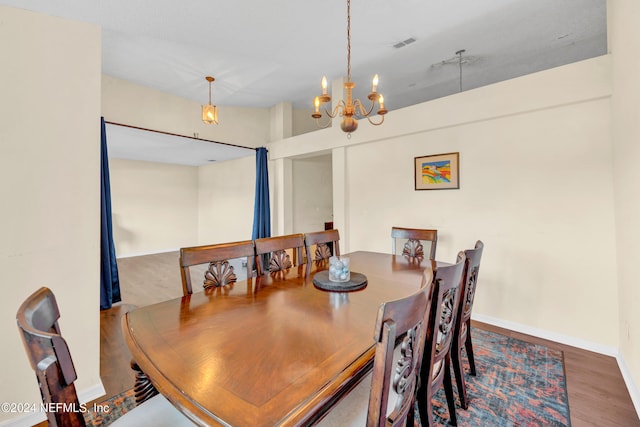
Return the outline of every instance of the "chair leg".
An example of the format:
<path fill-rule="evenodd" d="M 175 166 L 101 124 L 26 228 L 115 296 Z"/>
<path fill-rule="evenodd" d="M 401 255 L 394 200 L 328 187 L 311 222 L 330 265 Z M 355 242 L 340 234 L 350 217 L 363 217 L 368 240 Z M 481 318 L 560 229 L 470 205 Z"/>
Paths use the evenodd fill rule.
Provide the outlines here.
<path fill-rule="evenodd" d="M 476 376 L 476 370 L 473 349 L 471 334 L 471 329 L 470 318 L 467 322 L 467 332 L 465 342 L 465 347 L 470 367 L 470 372 L 472 376 Z"/>
<path fill-rule="evenodd" d="M 426 384 L 428 385 L 419 388 L 416 394 L 416 399 L 418 403 L 419 414 L 421 426 L 424 427 L 434 426 L 433 416 L 432 412 L 433 410 L 431 401 L 430 384 Z"/>
<path fill-rule="evenodd" d="M 451 376 L 451 361 L 448 353 L 445 359 L 445 366 L 444 379 L 443 383 L 449 411 L 450 419 L 450 424 L 457 427 L 457 419 L 455 409 L 455 404 L 452 385 Z"/>
<path fill-rule="evenodd" d="M 467 399 L 466 386 L 464 378 L 464 371 L 462 363 L 461 351 L 462 351 L 458 337 L 456 336 L 453 343 L 451 350 L 452 362 L 460 404 L 463 409 L 468 409 L 468 403 Z"/>

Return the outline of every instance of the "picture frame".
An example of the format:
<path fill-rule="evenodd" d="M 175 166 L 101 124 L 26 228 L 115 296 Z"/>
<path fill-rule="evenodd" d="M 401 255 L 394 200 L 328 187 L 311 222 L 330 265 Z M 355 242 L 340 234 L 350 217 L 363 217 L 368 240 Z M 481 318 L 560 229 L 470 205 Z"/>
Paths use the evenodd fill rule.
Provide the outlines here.
<path fill-rule="evenodd" d="M 422 156 L 414 158 L 414 174 L 415 190 L 431 190 L 454 189 L 459 189 L 459 152 Z"/>

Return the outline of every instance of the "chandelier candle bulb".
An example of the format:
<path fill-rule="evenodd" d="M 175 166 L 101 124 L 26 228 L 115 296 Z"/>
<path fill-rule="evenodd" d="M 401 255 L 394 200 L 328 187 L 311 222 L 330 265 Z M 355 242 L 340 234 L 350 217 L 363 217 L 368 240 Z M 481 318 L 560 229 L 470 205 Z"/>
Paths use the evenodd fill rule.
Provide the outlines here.
<path fill-rule="evenodd" d="M 376 93 L 377 91 L 378 84 L 379 80 L 378 74 L 375 74 L 373 78 L 372 85 L 372 93 Z"/>
<path fill-rule="evenodd" d="M 322 89 L 322 93 L 323 95 L 327 95 L 327 81 L 326 76 L 323 76 L 321 83 Z"/>
<path fill-rule="evenodd" d="M 384 107 L 384 99 L 383 95 L 380 95 L 378 99 L 378 100 L 380 107 L 380 111 L 384 111 L 383 110 L 386 112 L 385 108 Z M 377 114 L 381 114 L 380 112 Z"/>

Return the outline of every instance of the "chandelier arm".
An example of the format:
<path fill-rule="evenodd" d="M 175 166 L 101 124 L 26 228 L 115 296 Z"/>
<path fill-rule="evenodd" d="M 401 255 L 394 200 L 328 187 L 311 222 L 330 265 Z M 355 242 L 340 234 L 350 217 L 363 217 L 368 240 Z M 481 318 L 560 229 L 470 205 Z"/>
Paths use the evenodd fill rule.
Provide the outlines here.
<path fill-rule="evenodd" d="M 367 119 L 372 112 L 375 106 L 375 101 L 372 101 L 371 106 L 367 112 L 359 99 L 354 100 L 354 104 L 359 110 L 362 118 L 363 117 L 367 117 Z"/>
<path fill-rule="evenodd" d="M 377 126 L 381 125 L 384 121 L 384 115 L 380 115 L 381 119 L 379 122 L 375 122 L 368 116 L 366 117 L 369 122 L 370 123 L 375 126 Z"/>
<path fill-rule="evenodd" d="M 322 129 L 326 128 L 330 126 L 332 122 L 332 120 L 329 120 L 325 123 L 327 124 L 322 125 L 319 118 L 316 118 L 315 120 L 318 127 Z"/>
<path fill-rule="evenodd" d="M 345 105 L 346 105 L 344 101 L 340 100 L 331 112 L 325 107 L 324 110 L 325 110 L 325 114 L 331 118 L 334 118 L 338 116 L 341 108 L 344 110 Z"/>

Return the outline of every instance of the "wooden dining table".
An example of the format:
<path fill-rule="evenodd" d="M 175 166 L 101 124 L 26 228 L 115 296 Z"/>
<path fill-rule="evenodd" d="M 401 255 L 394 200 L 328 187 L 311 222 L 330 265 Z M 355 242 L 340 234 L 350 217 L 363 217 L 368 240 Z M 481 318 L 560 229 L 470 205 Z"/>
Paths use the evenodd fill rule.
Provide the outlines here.
<path fill-rule="evenodd" d="M 363 289 L 350 292 L 321 291 L 313 282 L 314 273 L 327 268 L 324 264 L 290 268 L 287 272 L 258 277 L 133 310 L 123 316 L 122 325 L 125 339 L 135 361 L 158 391 L 197 425 L 254 426 L 312 425 L 371 370 L 374 354 L 374 327 L 380 303 L 410 295 L 420 288 L 423 269 L 430 263 L 414 264 L 400 256 L 369 252 L 349 253 L 351 271 L 365 274 L 368 283 Z"/>

